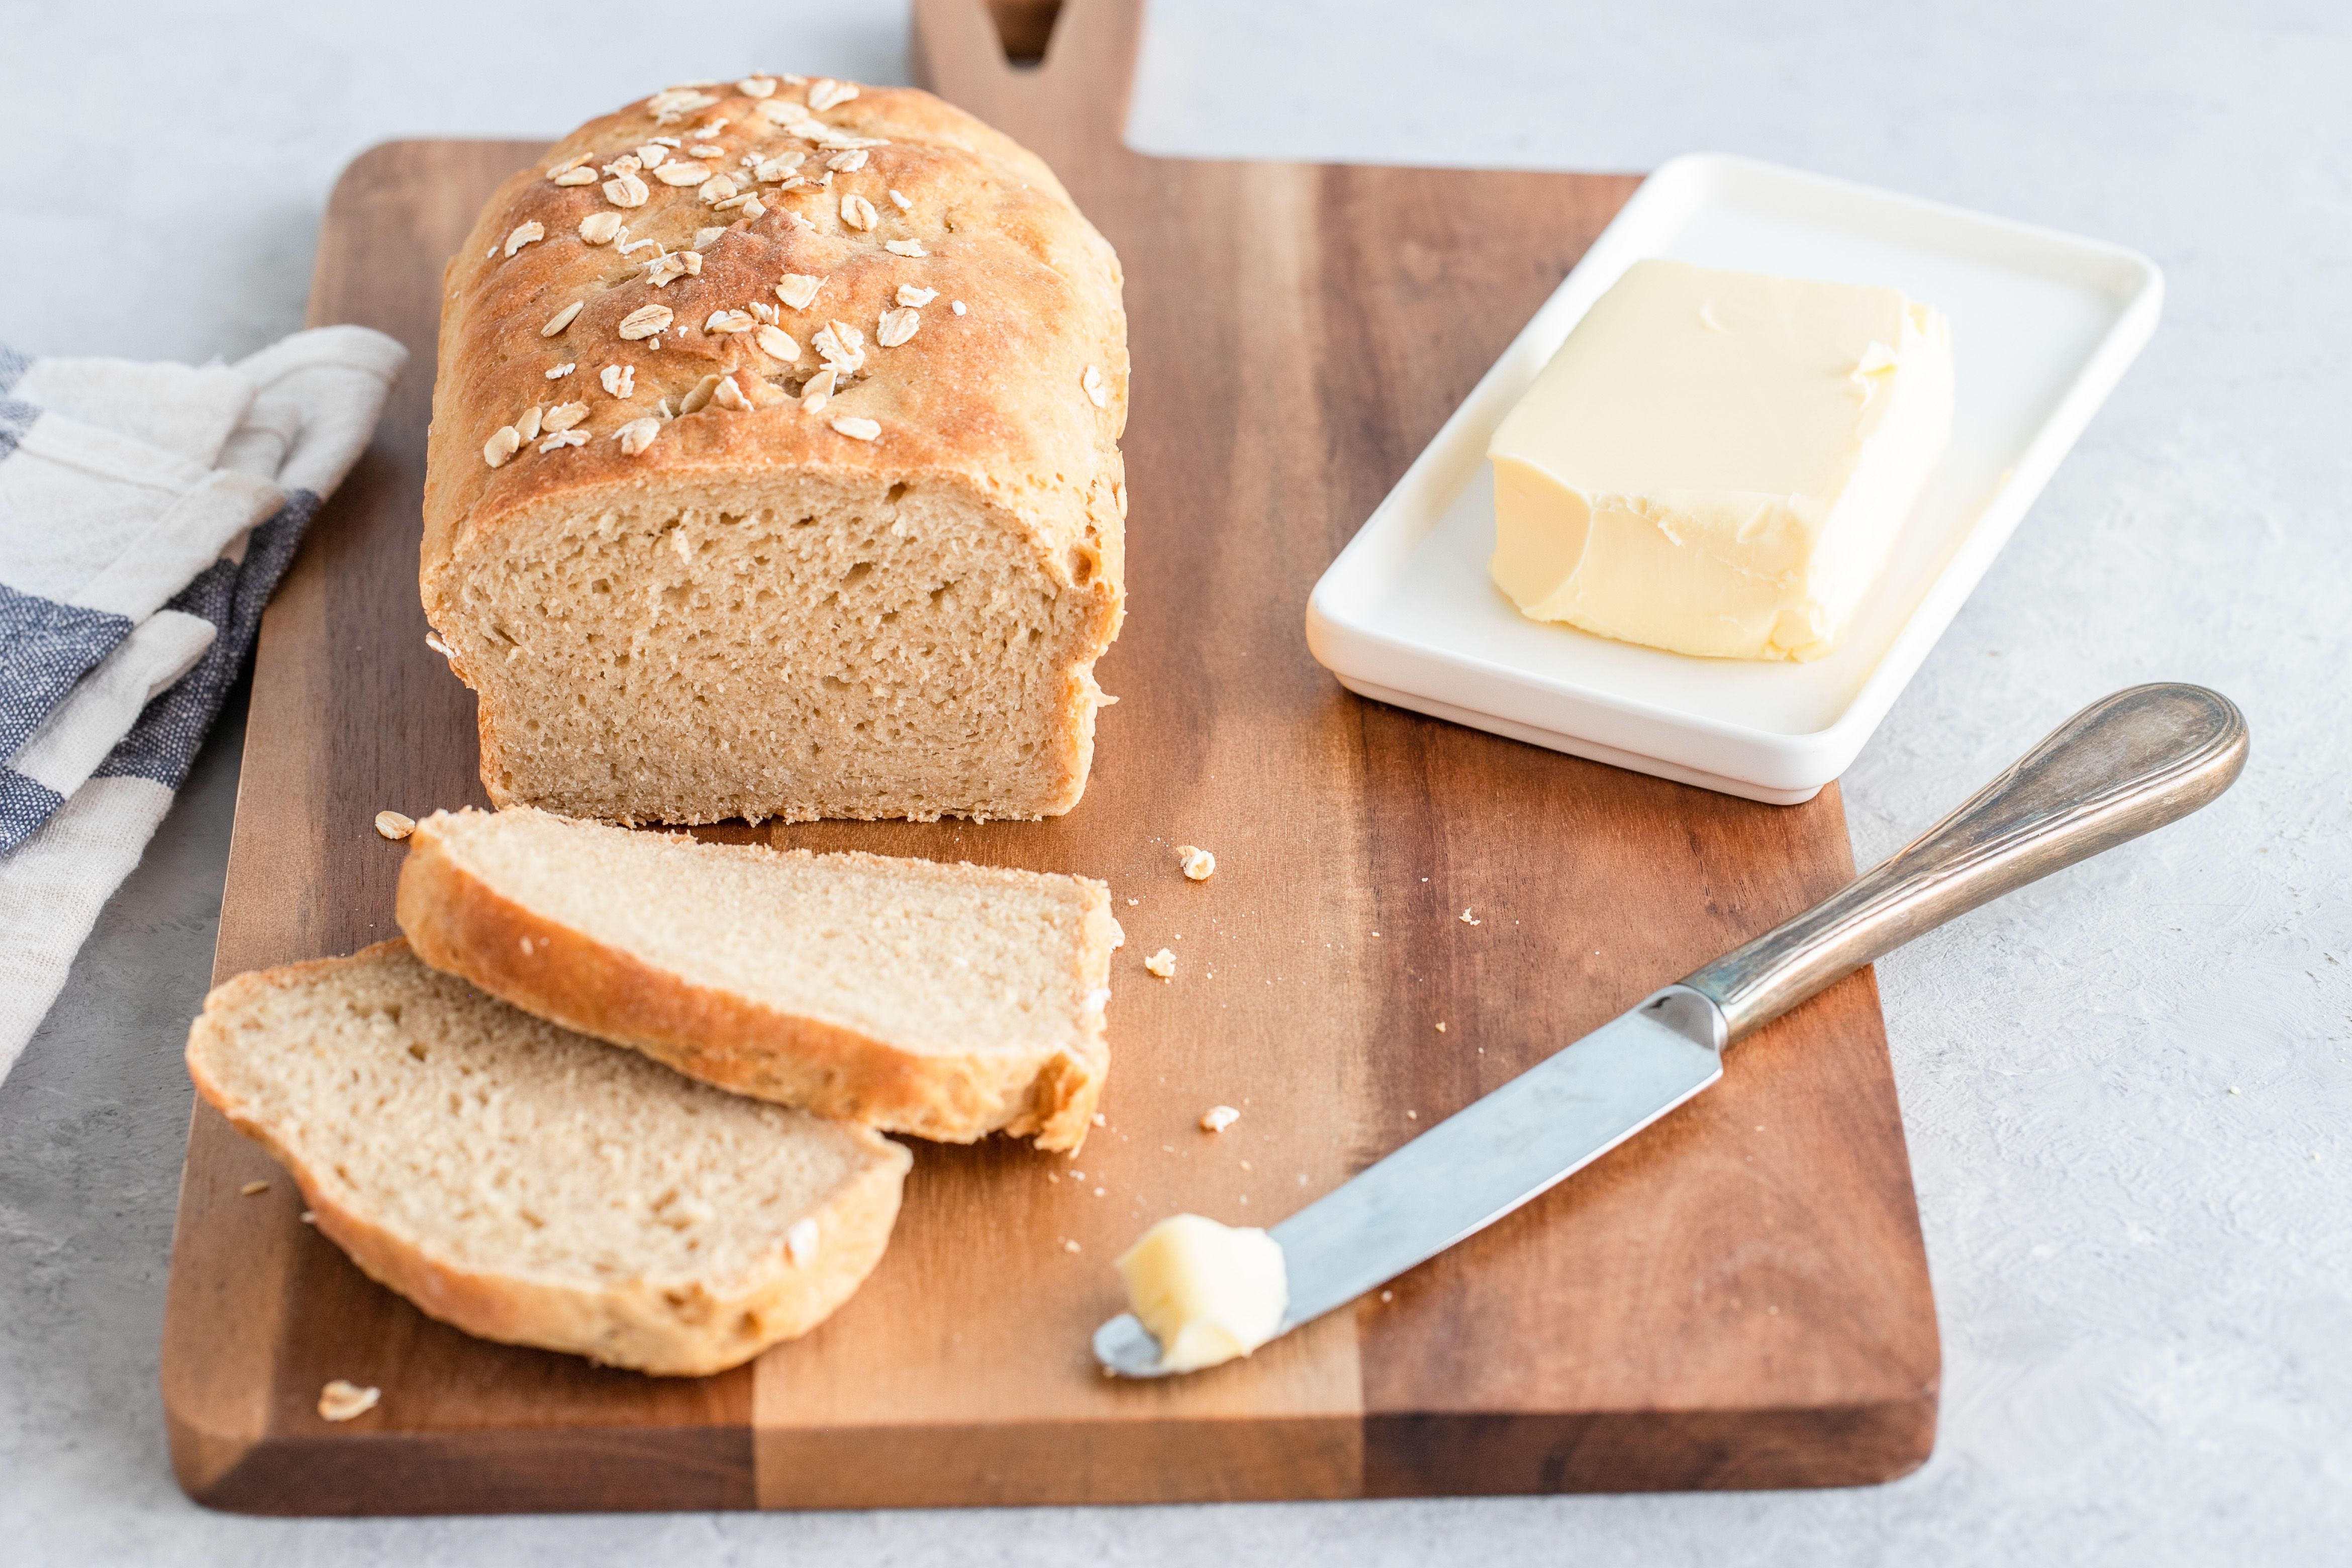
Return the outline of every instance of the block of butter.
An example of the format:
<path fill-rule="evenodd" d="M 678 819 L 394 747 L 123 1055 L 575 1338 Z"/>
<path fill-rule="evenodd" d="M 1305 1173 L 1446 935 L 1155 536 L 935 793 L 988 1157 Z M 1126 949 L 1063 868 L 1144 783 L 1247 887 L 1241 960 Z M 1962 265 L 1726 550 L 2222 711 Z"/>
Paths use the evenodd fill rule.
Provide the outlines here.
<path fill-rule="evenodd" d="M 1115 1262 L 1129 1292 L 1131 1310 L 1161 1346 L 1161 1367 L 1172 1372 L 1197 1370 L 1248 1354 L 1273 1336 L 1288 1304 L 1286 1264 L 1281 1247 L 1262 1229 L 1230 1227 L 1198 1215 L 1181 1214 L 1157 1223 Z"/>
<path fill-rule="evenodd" d="M 1684 654 L 1757 659 L 1816 659 L 1835 648 L 1948 440 L 1953 413 L 1949 328 L 1940 313 L 1888 288 L 1787 279 L 1653 259 L 1635 263 L 1589 310 L 1491 440 L 1497 527 L 1492 577 L 1526 616 Z"/>

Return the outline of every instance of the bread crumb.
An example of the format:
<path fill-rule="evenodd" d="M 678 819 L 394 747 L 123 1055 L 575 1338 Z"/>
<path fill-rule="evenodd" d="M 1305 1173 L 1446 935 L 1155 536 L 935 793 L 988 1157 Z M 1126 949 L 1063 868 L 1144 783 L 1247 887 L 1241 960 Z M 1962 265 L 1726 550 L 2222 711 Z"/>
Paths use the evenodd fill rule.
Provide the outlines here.
<path fill-rule="evenodd" d="M 786 1253 L 793 1266 L 803 1266 L 814 1259 L 818 1250 L 820 1240 L 819 1225 L 814 1217 L 803 1217 L 793 1224 L 786 1234 Z"/>
<path fill-rule="evenodd" d="M 1076 1239 L 1066 1239 L 1063 1244 L 1066 1250 L 1071 1253 L 1078 1253 L 1081 1249 L 1080 1245 Z"/>
<path fill-rule="evenodd" d="M 1216 868 L 1215 857 L 1212 852 L 1195 846 L 1186 845 L 1177 847 L 1176 851 L 1183 875 L 1190 880 L 1204 881 L 1213 875 Z"/>
<path fill-rule="evenodd" d="M 1466 907 L 1457 918 L 1461 922 L 1474 926 L 1483 924 L 1481 921 L 1474 918 L 1470 908 Z"/>
<path fill-rule="evenodd" d="M 955 300 L 950 301 L 950 308 L 953 313 L 958 316 L 964 316 L 967 312 L 967 307 L 961 300 Z"/>
<path fill-rule="evenodd" d="M 327 1421 L 339 1423 L 351 1420 L 378 1406 L 381 1401 L 381 1388 L 373 1386 L 362 1387 L 343 1379 L 329 1381 L 322 1388 L 317 1405 L 320 1415 Z"/>
<path fill-rule="evenodd" d="M 315 1211 L 307 1208 L 300 1213 L 299 1219 L 302 1224 L 315 1226 L 317 1220 Z"/>
<path fill-rule="evenodd" d="M 1175 969 L 1175 959 L 1171 952 L 1164 946 L 1145 960 L 1145 966 L 1148 972 L 1156 976 L 1164 979 L 1171 978 Z"/>
<path fill-rule="evenodd" d="M 1131 907 L 1136 906 L 1139 904 L 1139 899 L 1131 897 L 1128 899 L 1127 903 Z"/>
<path fill-rule="evenodd" d="M 1098 1127 L 1107 1127 L 1107 1117 L 1104 1113 L 1097 1112 L 1092 1115 L 1091 1120 L 1093 1125 Z"/>
<path fill-rule="evenodd" d="M 241 1195 L 249 1197 L 268 1191 L 270 1184 L 265 1180 L 255 1180 L 244 1184 L 239 1190 Z"/>
<path fill-rule="evenodd" d="M 1409 1110 L 1404 1113 L 1408 1120 L 1417 1120 L 1417 1111 Z"/>
<path fill-rule="evenodd" d="M 1107 1195 L 1107 1189 L 1097 1185 L 1094 1190 L 1094 1195 L 1099 1198 Z"/>
<path fill-rule="evenodd" d="M 1437 1032 L 1444 1033 L 1446 1029 L 1445 1022 L 1440 1021 L 1435 1024 L 1435 1028 Z"/>
<path fill-rule="evenodd" d="M 1221 1104 L 1213 1107 L 1201 1117 L 1200 1124 L 1203 1130 L 1212 1133 L 1220 1133 L 1234 1124 L 1242 1115 L 1236 1108 Z"/>
<path fill-rule="evenodd" d="M 1380 1298 L 1383 1302 L 1391 1302 L 1394 1299 L 1394 1293 L 1392 1289 L 1382 1289 Z"/>

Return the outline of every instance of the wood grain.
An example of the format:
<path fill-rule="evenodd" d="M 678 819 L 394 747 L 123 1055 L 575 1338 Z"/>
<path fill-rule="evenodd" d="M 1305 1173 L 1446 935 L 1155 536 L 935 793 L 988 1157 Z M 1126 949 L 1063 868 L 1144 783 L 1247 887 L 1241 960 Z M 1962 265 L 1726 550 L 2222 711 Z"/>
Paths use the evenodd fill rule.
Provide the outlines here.
<path fill-rule="evenodd" d="M 289 1513 L 1031 1503 L 1860 1483 L 1909 1470 L 1932 1443 L 1938 1355 L 1928 1283 L 1872 978 L 1857 975 L 1736 1050 L 1722 1087 L 1494 1230 L 1243 1363 L 1168 1384 L 1108 1383 L 1089 1363 L 1086 1333 L 1120 1303 L 1108 1259 L 1153 1217 L 1185 1208 L 1243 1223 L 1273 1221 L 1675 975 L 1800 908 L 1852 875 L 1836 791 L 1793 809 L 1757 805 L 1554 754 L 1351 698 L 1307 656 L 1300 620 L 1312 581 L 1634 186 L 1633 178 L 1155 161 L 1120 142 L 1139 9 L 1119 0 L 1065 5 L 1034 68 L 1009 66 L 980 0 L 921 0 L 914 51 L 932 84 L 1046 155 L 1125 261 L 1134 364 L 1129 621 L 1099 676 L 1122 702 L 1103 715 L 1094 782 L 1076 812 L 1046 824 L 821 824 L 719 835 L 1080 871 L 1109 879 L 1130 939 L 1114 975 L 1108 1124 L 1069 1162 L 1010 1143 L 919 1150 L 893 1249 L 862 1292 L 818 1331 L 723 1378 L 661 1381 L 466 1339 L 373 1285 L 299 1221 L 289 1184 L 237 1196 L 270 1163 L 201 1108 L 192 1128 L 167 1315 L 163 1378 L 176 1469 L 190 1494 L 214 1506 Z M 264 624 L 215 973 L 351 949 L 388 933 L 400 850 L 373 835 L 373 813 L 479 802 L 470 697 L 425 647 L 414 567 L 439 268 L 488 190 L 535 144 L 406 142 L 365 154 L 337 186 L 322 236 L 311 319 L 376 325 L 417 351 L 370 454 L 321 519 Z M 333 1376 L 383 1387 L 378 1413 L 331 1427 L 311 1406 Z M 1186 883 L 1171 852 L 1182 841 L 1216 850 L 1216 878 Z M 1147 978 L 1139 959 L 1164 943 L 1180 955 L 1173 982 Z M 1195 1124 L 1219 1100 L 1245 1112 L 1222 1137 Z"/>

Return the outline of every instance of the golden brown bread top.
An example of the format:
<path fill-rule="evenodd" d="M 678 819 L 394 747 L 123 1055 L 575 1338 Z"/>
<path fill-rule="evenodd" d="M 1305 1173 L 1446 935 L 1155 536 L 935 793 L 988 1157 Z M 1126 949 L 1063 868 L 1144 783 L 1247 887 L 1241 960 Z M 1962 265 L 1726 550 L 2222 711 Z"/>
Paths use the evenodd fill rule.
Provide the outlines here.
<path fill-rule="evenodd" d="M 567 497 L 677 488 L 785 468 L 952 486 L 1017 516 L 1066 581 L 1070 546 L 1090 542 L 1100 590 L 1117 595 L 1123 574 L 1123 475 L 1116 444 L 1126 416 L 1128 367 L 1118 261 L 1041 161 L 1000 133 L 926 92 L 779 77 L 671 89 L 587 123 L 499 187 L 446 270 L 425 500 L 425 586 L 433 609 L 437 574 L 457 554 L 493 548 L 499 520 Z M 830 362 L 856 367 L 818 409 L 797 396 Z M 814 299 L 795 309 L 791 277 L 819 279 Z"/>

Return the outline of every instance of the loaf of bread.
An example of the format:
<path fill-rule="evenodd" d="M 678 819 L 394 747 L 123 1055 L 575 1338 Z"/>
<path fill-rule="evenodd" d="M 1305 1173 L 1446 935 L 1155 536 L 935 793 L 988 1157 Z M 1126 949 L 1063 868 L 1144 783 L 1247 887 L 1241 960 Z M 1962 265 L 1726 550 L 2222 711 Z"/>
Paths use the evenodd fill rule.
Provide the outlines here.
<path fill-rule="evenodd" d="M 493 801 L 629 822 L 909 817 L 1035 818 L 1068 810 L 1087 783 L 1098 693 L 1091 671 L 1122 616 L 1126 340 L 1118 259 L 1036 156 L 925 92 L 779 77 L 672 89 L 586 124 L 497 190 L 445 278 L 420 576 L 425 609 L 457 674 L 478 692 L 482 777 Z"/>
<path fill-rule="evenodd" d="M 484 1338 L 567 1352 L 650 1373 L 698 1375 L 726 1369 L 816 1325 L 853 1292 L 882 1257 L 897 1214 L 909 1152 L 867 1130 L 711 1090 L 644 1059 L 528 1016 L 422 963 L 394 941 L 352 955 L 240 975 L 213 991 L 191 1031 L 185 1059 L 199 1092 L 289 1170 L 322 1232 L 370 1275 L 435 1317 Z"/>
<path fill-rule="evenodd" d="M 1087 1132 L 1108 1065 L 1104 1034 L 1110 952 L 1119 936 L 1104 884 L 1088 879 L 857 854 L 812 855 L 612 827 L 520 808 L 436 814 L 416 825 L 398 888 L 398 921 L 420 957 L 539 1016 L 642 1051 L 680 1072 L 719 1088 L 936 1140 L 967 1142 L 1000 1130 L 1056 1151 L 1076 1151 Z"/>

